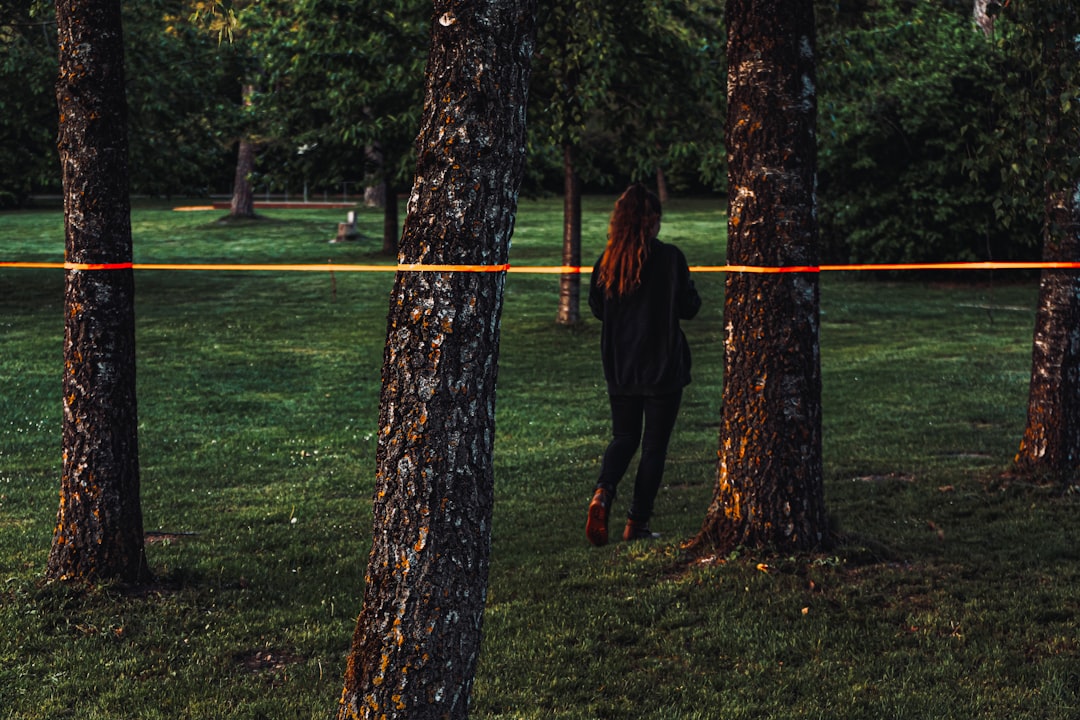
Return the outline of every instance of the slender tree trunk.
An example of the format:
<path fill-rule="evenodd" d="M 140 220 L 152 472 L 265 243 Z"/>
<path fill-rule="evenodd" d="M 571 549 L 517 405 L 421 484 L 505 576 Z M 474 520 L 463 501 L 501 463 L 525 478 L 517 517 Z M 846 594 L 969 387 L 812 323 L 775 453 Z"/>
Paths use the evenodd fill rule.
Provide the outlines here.
<path fill-rule="evenodd" d="M 564 266 L 581 267 L 581 200 L 580 183 L 575 170 L 571 145 L 564 145 L 564 228 L 562 262 Z M 556 322 L 561 325 L 576 325 L 580 320 L 580 272 L 562 273 L 560 280 L 559 304 Z"/>
<path fill-rule="evenodd" d="M 1075 475 L 1080 459 L 1080 272 L 1075 270 L 1043 269 L 1033 341 L 1033 350 L 1027 421 L 1015 462 L 1018 472 L 1066 482 Z M 1062 182 L 1054 159 L 1063 151 L 1076 153 L 1077 129 L 1069 127 L 1062 115 L 1059 99 L 1065 92 L 1053 92 L 1047 104 L 1047 183 L 1044 219 L 1043 258 L 1046 262 L 1074 262 L 1080 260 L 1080 187 L 1075 179 L 1071 182 Z M 1060 78 L 1062 57 L 1075 64 L 1077 58 L 1076 40 L 1072 33 L 1058 30 L 1056 37 L 1052 30 L 1047 33 L 1046 64 L 1051 78 Z"/>
<path fill-rule="evenodd" d="M 996 0 L 974 0 L 973 17 L 980 30 L 988 37 L 993 36 L 994 26 L 994 16 L 991 15 L 990 8 L 1001 4 Z"/>
<path fill-rule="evenodd" d="M 656 175 L 657 195 L 663 205 L 669 200 L 669 192 L 667 183 L 666 174 L 662 167 L 658 166 L 657 165 L 655 175 Z"/>
<path fill-rule="evenodd" d="M 364 196 L 365 206 L 384 208 L 388 189 L 387 183 L 381 179 L 385 173 L 383 152 L 379 144 L 375 143 L 365 147 L 364 153 L 365 163 L 370 184 L 365 185 Z M 369 110 L 365 107 L 365 113 Z M 396 252 L 396 248 L 390 252 Z M 396 236 L 394 243 L 396 247 Z"/>
<path fill-rule="evenodd" d="M 233 191 L 230 207 L 230 217 L 237 218 L 255 218 L 254 205 L 254 193 L 250 180 L 255 164 L 255 147 L 247 138 L 239 140 L 236 170 L 234 178 Z"/>
<path fill-rule="evenodd" d="M 246 136 L 239 140 L 237 158 L 229 218 L 255 218 L 254 193 L 250 180 L 255 168 L 255 146 Z M 247 84 L 243 89 L 243 102 L 246 107 L 251 107 L 254 88 Z"/>
<path fill-rule="evenodd" d="M 754 273 L 730 272 L 725 285 L 725 362 L 717 480 L 714 496 L 696 543 L 726 549 L 741 545 L 796 551 L 821 545 L 826 535 L 822 474 L 818 275 L 814 272 Z M 818 233 L 815 206 L 815 132 L 816 114 L 813 6 L 811 0 L 729 0 L 727 4 L 729 88 L 727 130 L 729 177 L 728 264 L 767 267 L 816 266 Z"/>
<path fill-rule="evenodd" d="M 493 484 L 492 456 L 500 323 L 505 272 L 421 270 L 398 273 L 391 299 L 381 395 L 373 544 L 368 564 L 363 608 L 357 621 L 338 718 L 466 718 L 479 649 L 489 563 Z M 465 264 L 499 268 L 506 265 L 525 153 L 525 112 L 535 24 L 535 0 L 436 0 L 422 124 L 417 143 L 417 171 L 398 257 L 401 264 Z"/>
<path fill-rule="evenodd" d="M 364 191 L 364 203 L 366 207 L 376 208 L 385 208 L 387 186 L 383 181 L 376 184 L 365 186 Z"/>
<path fill-rule="evenodd" d="M 382 253 L 388 255 L 396 255 L 398 248 L 399 225 L 398 216 L 398 204 L 397 191 L 388 180 L 382 183 L 383 191 L 383 230 Z"/>
<path fill-rule="evenodd" d="M 134 287 L 133 283 L 126 114 L 120 5 L 119 0 L 60 0 L 56 3 L 59 43 L 58 109 L 60 118 L 58 143 L 63 175 L 65 222 L 65 259 L 70 264 L 104 266 L 71 268 L 66 271 L 63 394 L 63 460 L 59 511 L 47 568 L 48 578 L 64 580 L 118 580 L 135 583 L 151 579 L 145 557 L 140 499 L 135 382 Z"/>

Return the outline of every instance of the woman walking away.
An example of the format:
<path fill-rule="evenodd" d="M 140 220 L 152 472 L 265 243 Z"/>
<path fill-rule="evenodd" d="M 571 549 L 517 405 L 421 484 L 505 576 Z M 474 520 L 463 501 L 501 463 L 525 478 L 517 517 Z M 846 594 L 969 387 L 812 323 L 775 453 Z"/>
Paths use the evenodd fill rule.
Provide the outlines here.
<path fill-rule="evenodd" d="M 640 445 L 641 452 L 623 540 L 655 538 L 648 524 L 663 474 L 667 449 L 679 409 L 683 389 L 690 381 L 691 357 L 679 320 L 694 318 L 702 303 L 691 279 L 685 255 L 676 247 L 658 240 L 662 209 L 658 197 L 640 184 L 632 184 L 616 202 L 609 224 L 607 247 L 593 269 L 588 302 L 594 315 L 602 321 L 601 352 L 612 415 L 612 438 L 604 454 L 599 478 L 587 513 L 586 536 L 591 544 L 598 546 L 608 543 L 608 520 L 617 487 Z"/>

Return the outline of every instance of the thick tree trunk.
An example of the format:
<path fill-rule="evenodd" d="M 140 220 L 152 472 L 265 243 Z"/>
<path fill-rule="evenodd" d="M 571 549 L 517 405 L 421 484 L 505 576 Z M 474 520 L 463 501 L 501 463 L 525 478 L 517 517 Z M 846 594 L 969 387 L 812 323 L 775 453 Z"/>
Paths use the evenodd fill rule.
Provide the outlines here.
<path fill-rule="evenodd" d="M 1026 425 L 1015 461 L 1017 471 L 1057 481 L 1067 481 L 1075 473 L 1080 462 L 1080 271 L 1046 268 L 1042 273 L 1033 344 L 1032 364 Z M 1061 220 L 1061 225 L 1048 218 L 1048 224 L 1056 228 L 1048 231 L 1044 243 L 1043 259 L 1049 262 L 1074 262 L 1080 259 L 1080 245 L 1077 234 L 1080 225 L 1073 193 L 1057 192 L 1051 196 L 1052 214 Z"/>
<path fill-rule="evenodd" d="M 1033 342 L 1033 350 L 1027 421 L 1015 462 L 1017 472 L 1041 476 L 1054 481 L 1068 481 L 1074 477 L 1080 458 L 1080 271 L 1046 268 L 1042 273 Z M 1049 262 L 1072 262 L 1080 260 L 1080 188 L 1075 180 L 1070 184 L 1061 182 L 1054 158 L 1062 152 L 1076 152 L 1077 129 L 1067 126 L 1058 97 L 1065 94 L 1056 92 L 1049 95 L 1046 110 L 1047 134 L 1046 145 L 1048 182 L 1044 215 L 1043 260 Z M 1062 57 L 1072 64 L 1076 61 L 1077 53 L 1074 34 L 1058 31 L 1057 36 L 1049 31 L 1045 55 L 1050 77 L 1060 77 Z"/>
<path fill-rule="evenodd" d="M 568 144 L 564 148 L 564 228 L 562 262 L 564 266 L 581 267 L 581 198 L 580 183 L 575 170 L 572 148 Z M 561 325 L 576 325 L 580 320 L 580 273 L 572 272 L 560 275 L 560 287 L 557 323 Z"/>
<path fill-rule="evenodd" d="M 725 363 L 717 480 L 714 497 L 697 542 L 725 549 L 741 545 L 787 550 L 810 549 L 822 543 L 827 532 L 822 483 L 818 275 L 814 272 L 754 273 L 730 272 L 725 285 Z M 814 57 L 814 22 L 812 0 L 731 0 L 727 3 L 729 88 L 727 131 L 729 174 L 728 264 L 766 267 L 817 266 L 817 252 Z"/>
<path fill-rule="evenodd" d="M 417 170 L 399 255 L 400 263 L 480 265 L 497 271 L 412 270 L 398 273 L 391 299 L 383 370 L 373 538 L 363 603 L 350 653 L 338 718 L 466 718 L 479 649 L 489 563 L 493 484 L 492 458 L 500 318 L 508 253 L 524 159 L 524 122 L 535 19 L 535 0 L 436 0 L 422 125 L 417 142 Z"/>
<path fill-rule="evenodd" d="M 122 34 L 119 0 L 61 0 L 56 3 L 59 43 L 59 76 L 57 94 L 60 121 L 58 143 L 62 167 L 65 215 L 65 261 L 77 266 L 66 271 L 63 394 L 63 454 L 60 505 L 47 568 L 48 578 L 64 580 L 118 580 L 135 583 L 151 579 L 145 557 L 140 500 L 135 380 L 134 286 L 133 282 Z"/>

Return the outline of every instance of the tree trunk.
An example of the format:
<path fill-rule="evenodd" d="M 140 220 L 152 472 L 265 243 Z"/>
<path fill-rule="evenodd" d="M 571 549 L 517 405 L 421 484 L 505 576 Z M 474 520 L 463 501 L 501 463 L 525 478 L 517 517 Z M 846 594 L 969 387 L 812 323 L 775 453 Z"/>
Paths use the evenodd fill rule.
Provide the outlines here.
<path fill-rule="evenodd" d="M 1015 461 L 1016 470 L 1024 474 L 1043 476 L 1050 480 L 1067 481 L 1075 472 L 1080 461 L 1080 274 L 1077 270 L 1046 269 L 1042 272 L 1033 343 L 1032 364 L 1026 425 Z M 1080 244 L 1076 233 L 1080 225 L 1072 192 L 1056 192 L 1051 195 L 1048 211 L 1062 220 L 1060 225 L 1048 217 L 1043 259 L 1049 262 L 1080 261 Z"/>
<path fill-rule="evenodd" d="M 666 204 L 670 198 L 668 188 L 666 174 L 662 167 L 658 166 L 657 165 L 655 175 L 656 175 L 657 195 L 661 202 L 661 204 Z"/>
<path fill-rule="evenodd" d="M 365 167 L 368 182 L 365 186 L 364 195 L 364 204 L 368 207 L 374 207 L 385 208 L 386 196 L 388 190 L 387 183 L 383 178 L 385 172 L 383 151 L 377 142 L 366 146 L 364 151 Z M 394 242 L 395 248 L 389 252 L 396 253 L 396 236 Z M 366 114 L 368 109 L 364 108 Z"/>
<path fill-rule="evenodd" d="M 255 164 L 255 146 L 246 138 L 239 141 L 236 170 L 235 175 L 229 215 L 233 218 L 255 218 L 254 205 L 254 194 L 250 180 Z"/>
<path fill-rule="evenodd" d="M 1015 462 L 1017 472 L 1045 477 L 1050 480 L 1066 482 L 1074 476 L 1080 456 L 1080 271 L 1061 269 L 1043 269 L 1033 341 L 1033 350 L 1027 421 Z M 1056 158 L 1076 151 L 1077 129 L 1066 125 L 1058 98 L 1067 93 L 1054 91 L 1046 105 L 1047 186 L 1044 219 L 1043 258 L 1046 262 L 1072 262 L 1080 260 L 1080 187 L 1074 179 L 1071 183 L 1061 182 Z M 1057 28 L 1047 31 L 1045 62 L 1050 78 L 1060 78 L 1063 53 L 1067 62 L 1075 63 L 1077 55 L 1074 33 Z"/>
<path fill-rule="evenodd" d="M 493 484 L 492 460 L 496 379 L 505 272 L 499 271 L 418 270 L 398 272 L 390 303 L 381 395 L 373 542 L 367 570 L 364 600 L 348 661 L 338 717 L 466 718 L 479 649 L 489 564 Z M 525 155 L 524 122 L 535 19 L 535 0 L 436 0 L 422 124 L 417 142 L 417 170 L 399 255 L 399 263 L 478 265 L 497 269 L 506 265 Z"/>
<path fill-rule="evenodd" d="M 714 496 L 696 543 L 726 550 L 740 544 L 786 551 L 814 548 L 825 540 L 827 523 L 823 499 L 821 440 L 821 384 L 819 346 L 819 289 L 817 272 L 731 272 L 725 284 L 725 361 L 717 480 Z M 766 267 L 817 266 L 817 229 L 815 207 L 815 143 L 816 99 L 814 91 L 814 21 L 812 0 L 731 0 L 727 3 L 729 88 L 727 130 L 729 185 L 728 264 Z"/>
<path fill-rule="evenodd" d="M 382 253 L 388 255 L 396 255 L 398 248 L 399 225 L 398 220 L 398 204 L 397 191 L 388 180 L 382 183 L 383 191 L 383 230 Z"/>
<path fill-rule="evenodd" d="M 56 3 L 59 44 L 58 108 L 60 117 L 58 142 L 63 178 L 65 219 L 65 258 L 69 264 L 105 266 L 70 268 L 66 271 L 62 441 L 63 453 L 60 504 L 47 569 L 48 578 L 63 580 L 118 580 L 135 583 L 151 579 L 145 557 L 140 499 L 135 382 L 134 292 L 128 178 L 126 102 L 124 92 L 122 31 L 119 0 L 61 0 Z"/>
<path fill-rule="evenodd" d="M 229 218 L 254 218 L 254 195 L 251 183 L 251 178 L 255 168 L 255 145 L 246 137 L 242 137 L 238 143 L 237 162 L 232 193 Z M 245 85 L 242 91 L 244 107 L 249 108 L 252 104 L 254 89 L 251 85 Z"/>
<path fill-rule="evenodd" d="M 385 182 L 380 182 L 376 184 L 364 186 L 364 206 L 372 208 L 385 208 L 387 187 Z"/>
<path fill-rule="evenodd" d="M 990 6 L 999 6 L 998 0 L 974 0 L 973 17 L 977 25 L 985 36 L 989 37 L 993 35 L 994 27 L 994 16 L 989 12 Z"/>
<path fill-rule="evenodd" d="M 564 145 L 564 229 L 562 261 L 564 266 L 581 267 L 581 200 L 580 183 L 574 167 L 572 148 L 568 145 Z M 562 273 L 560 280 L 559 305 L 556 323 L 567 326 L 577 324 L 580 320 L 580 272 Z"/>

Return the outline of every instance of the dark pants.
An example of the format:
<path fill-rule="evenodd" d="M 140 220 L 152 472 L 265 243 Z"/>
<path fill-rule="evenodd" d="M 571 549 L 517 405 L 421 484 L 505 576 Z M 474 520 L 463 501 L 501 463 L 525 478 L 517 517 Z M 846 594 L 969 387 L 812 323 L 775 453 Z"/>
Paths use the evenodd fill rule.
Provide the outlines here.
<path fill-rule="evenodd" d="M 644 523 L 651 518 L 654 504 L 662 479 L 668 445 L 680 407 L 682 390 L 660 396 L 627 396 L 609 395 L 612 418 L 612 438 L 605 451 L 597 486 L 605 488 L 614 495 L 616 487 L 626 472 L 640 444 L 641 453 L 634 485 L 634 493 L 628 514 L 631 519 Z"/>

